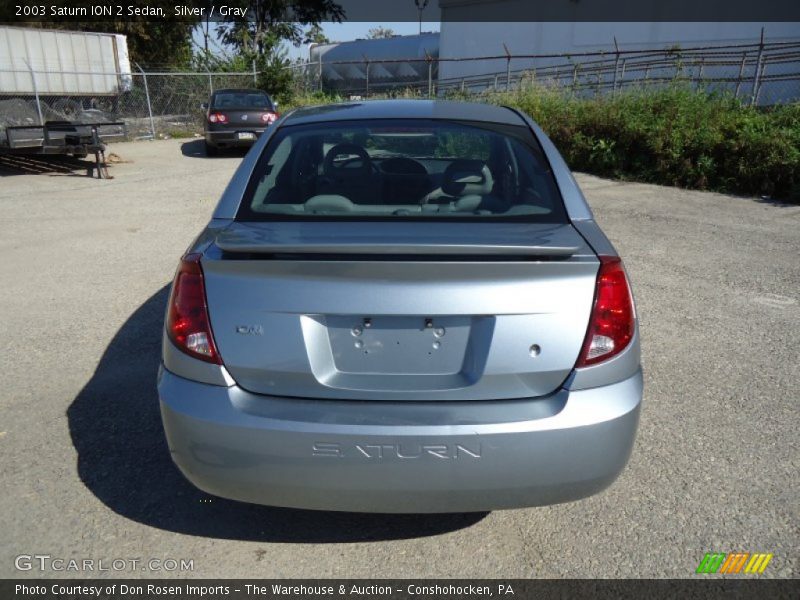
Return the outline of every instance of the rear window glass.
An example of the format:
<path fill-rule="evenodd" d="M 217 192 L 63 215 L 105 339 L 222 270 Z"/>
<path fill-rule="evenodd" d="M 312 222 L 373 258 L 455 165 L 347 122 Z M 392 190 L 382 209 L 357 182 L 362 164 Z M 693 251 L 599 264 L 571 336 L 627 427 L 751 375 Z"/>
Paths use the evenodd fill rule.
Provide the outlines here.
<path fill-rule="evenodd" d="M 503 219 L 549 222 L 566 222 L 563 204 L 548 163 L 532 133 L 524 127 L 432 120 L 375 120 L 287 126 L 277 131 L 258 162 L 237 216 L 240 221 L 288 219 L 443 219 L 448 220 Z"/>
<path fill-rule="evenodd" d="M 221 109 L 254 109 L 258 110 L 262 109 L 273 110 L 273 103 L 267 94 L 259 92 L 244 92 L 220 92 L 214 95 L 212 103 L 212 108 Z"/>

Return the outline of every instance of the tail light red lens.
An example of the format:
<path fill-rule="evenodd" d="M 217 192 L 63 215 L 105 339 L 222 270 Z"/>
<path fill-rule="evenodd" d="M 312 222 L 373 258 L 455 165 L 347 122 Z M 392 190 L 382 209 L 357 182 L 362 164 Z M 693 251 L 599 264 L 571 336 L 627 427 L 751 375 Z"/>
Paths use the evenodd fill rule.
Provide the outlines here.
<path fill-rule="evenodd" d="M 599 256 L 601 264 L 597 276 L 594 303 L 585 341 L 577 362 L 576 367 L 585 367 L 602 362 L 618 354 L 627 347 L 633 337 L 635 325 L 635 311 L 628 280 L 620 257 Z"/>
<path fill-rule="evenodd" d="M 215 364 L 222 364 L 215 345 L 209 320 L 203 274 L 199 254 L 187 254 L 182 259 L 174 279 L 169 304 L 166 328 L 168 336 L 180 350 L 192 357 Z"/>
<path fill-rule="evenodd" d="M 274 122 L 277 118 L 277 114 L 273 112 L 266 112 L 261 115 L 261 121 L 266 124 L 270 124 Z"/>
<path fill-rule="evenodd" d="M 226 115 L 222 113 L 210 113 L 207 120 L 211 123 L 225 123 L 229 120 Z"/>

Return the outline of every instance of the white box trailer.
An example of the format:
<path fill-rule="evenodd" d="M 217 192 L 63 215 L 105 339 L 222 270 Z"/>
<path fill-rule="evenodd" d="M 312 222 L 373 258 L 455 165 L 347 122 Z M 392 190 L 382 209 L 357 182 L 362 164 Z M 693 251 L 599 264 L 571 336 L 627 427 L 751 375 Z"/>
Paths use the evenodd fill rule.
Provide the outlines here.
<path fill-rule="evenodd" d="M 108 108 L 110 99 L 131 88 L 132 79 L 126 37 L 118 34 L 79 32 L 0 26 L 0 98 L 38 97 L 59 112 L 73 113 L 83 108 Z M 69 118 L 75 114 L 65 114 Z"/>
<path fill-rule="evenodd" d="M 95 154 L 95 171 L 99 177 L 107 176 L 104 155 L 105 143 L 124 139 L 125 124 L 114 120 L 109 113 L 115 113 L 118 97 L 132 87 L 131 68 L 125 35 L 0 26 L 0 155 L 40 155 L 69 154 L 80 157 Z"/>

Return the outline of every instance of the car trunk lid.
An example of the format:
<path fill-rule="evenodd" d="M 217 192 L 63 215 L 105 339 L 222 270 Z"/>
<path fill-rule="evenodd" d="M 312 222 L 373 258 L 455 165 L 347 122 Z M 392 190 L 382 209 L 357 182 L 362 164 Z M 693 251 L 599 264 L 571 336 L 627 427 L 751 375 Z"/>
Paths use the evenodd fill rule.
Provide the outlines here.
<path fill-rule="evenodd" d="M 263 116 L 274 112 L 266 109 L 229 109 L 221 108 L 211 110 L 211 114 L 221 114 L 226 117 L 226 121 L 216 123 L 218 129 L 242 130 L 245 131 L 255 128 L 264 128 L 269 124 L 262 120 Z"/>
<path fill-rule="evenodd" d="M 219 234 L 203 260 L 211 324 L 221 357 L 236 383 L 255 393 L 298 397 L 385 400 L 466 400 L 534 397 L 548 394 L 559 387 L 572 369 L 584 338 L 593 299 L 598 260 L 571 225 L 516 223 L 347 222 L 331 223 L 294 221 L 275 223 L 234 223 Z"/>

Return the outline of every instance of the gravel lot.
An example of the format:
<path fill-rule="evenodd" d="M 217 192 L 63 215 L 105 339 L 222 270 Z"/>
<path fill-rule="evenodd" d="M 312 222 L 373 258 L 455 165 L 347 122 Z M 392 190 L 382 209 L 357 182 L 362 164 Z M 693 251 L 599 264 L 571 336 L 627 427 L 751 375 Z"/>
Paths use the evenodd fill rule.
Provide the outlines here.
<path fill-rule="evenodd" d="M 705 551 L 773 552 L 775 556 L 763 577 L 800 577 L 800 462 L 798 422 L 800 376 L 800 208 L 749 199 L 578 176 L 600 222 L 626 260 L 640 309 L 646 389 L 640 430 L 630 465 L 611 489 L 584 501 L 551 507 L 457 516 L 385 516 L 318 513 L 253 506 L 210 498 L 186 483 L 171 463 L 162 434 L 155 387 L 163 309 L 178 257 L 208 218 L 240 157 L 204 158 L 199 140 L 118 144 L 111 149 L 128 162 L 112 166 L 113 180 L 99 181 L 69 174 L 0 176 L 0 282 L 0 312 L 2 392 L 0 396 L 0 532 L 0 577 L 82 574 L 14 570 L 14 556 L 35 553 L 70 559 L 194 559 L 194 577 L 691 577 Z M 99 575 L 158 576 L 182 574 L 136 570 Z"/>

